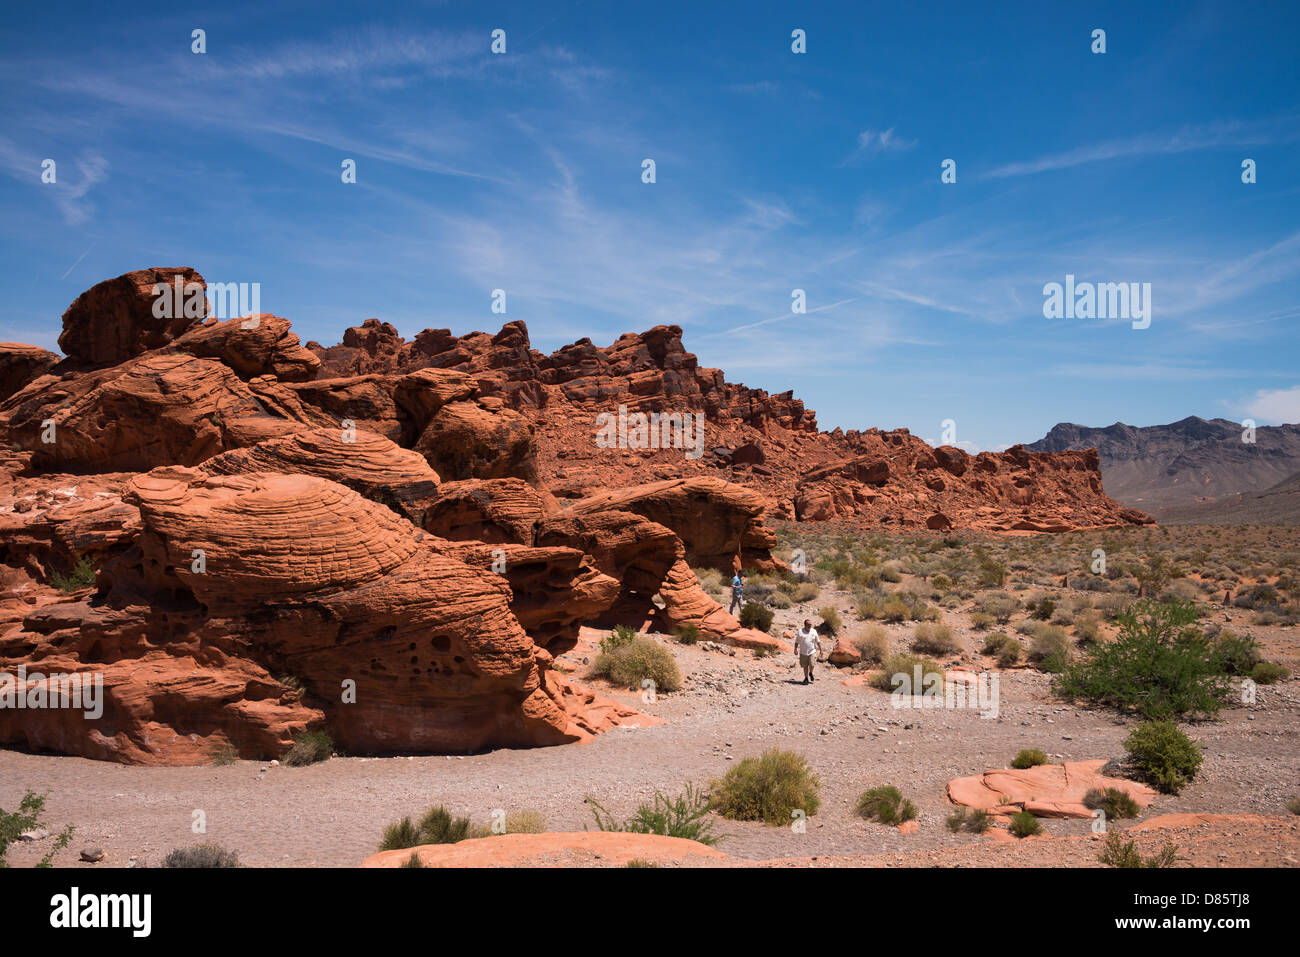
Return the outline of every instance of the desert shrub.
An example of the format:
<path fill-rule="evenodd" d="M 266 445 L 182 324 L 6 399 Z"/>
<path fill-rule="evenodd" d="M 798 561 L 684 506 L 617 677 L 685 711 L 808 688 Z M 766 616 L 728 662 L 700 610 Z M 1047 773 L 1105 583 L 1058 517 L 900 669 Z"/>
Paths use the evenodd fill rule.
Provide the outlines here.
<path fill-rule="evenodd" d="M 383 851 L 414 847 L 421 843 L 419 828 L 413 824 L 409 817 L 405 817 L 395 823 L 388 825 L 384 830 L 378 850 Z"/>
<path fill-rule="evenodd" d="M 542 812 L 534 810 L 520 810 L 516 811 L 508 811 L 505 816 L 505 833 L 547 833 L 547 821 L 545 816 Z"/>
<path fill-rule="evenodd" d="M 637 630 L 627 625 L 618 625 L 613 628 L 612 632 L 601 640 L 600 647 L 602 653 L 610 653 L 633 642 L 639 636 Z"/>
<path fill-rule="evenodd" d="M 822 619 L 822 627 L 820 630 L 832 637 L 836 635 L 842 627 L 842 620 L 838 610 L 831 606 L 827 606 L 818 610 L 817 614 Z"/>
<path fill-rule="evenodd" d="M 771 627 L 774 616 L 773 610 L 754 602 L 746 602 L 741 609 L 739 620 L 742 626 L 748 628 L 754 628 L 760 631 L 767 632 Z"/>
<path fill-rule="evenodd" d="M 697 569 L 695 573 L 700 586 L 706 593 L 716 598 L 724 592 L 724 577 L 719 570 L 712 568 L 704 569 Z"/>
<path fill-rule="evenodd" d="M 675 635 L 681 644 L 692 645 L 699 642 L 701 635 L 699 629 L 695 624 L 684 624 L 675 629 Z"/>
<path fill-rule="evenodd" d="M 723 778 L 712 783 L 711 807 L 724 817 L 737 820 L 759 820 L 776 825 L 789 824 L 793 810 L 801 810 L 808 816 L 815 814 L 820 804 L 819 792 L 820 782 L 803 757 L 795 752 L 771 749 L 756 758 L 748 757 L 727 771 Z"/>
<path fill-rule="evenodd" d="M 1136 817 L 1140 811 L 1138 803 L 1125 791 L 1113 787 L 1104 789 L 1096 788 L 1090 789 L 1085 795 L 1083 802 L 1086 807 L 1093 810 L 1100 809 L 1104 812 L 1107 820 Z"/>
<path fill-rule="evenodd" d="M 774 609 L 788 609 L 793 607 L 793 601 L 788 595 L 780 591 L 775 591 L 767 599 L 768 606 Z"/>
<path fill-rule="evenodd" d="M 1030 812 L 1022 810 L 1012 815 L 1009 826 L 1010 833 L 1017 838 L 1023 838 L 1042 833 L 1042 827 L 1037 818 Z"/>
<path fill-rule="evenodd" d="M 902 574 L 899 562 L 891 560 L 882 564 L 879 570 L 881 580 L 890 583 L 899 583 L 902 579 Z"/>
<path fill-rule="evenodd" d="M 641 804 L 633 815 L 619 822 L 591 797 L 585 798 L 592 808 L 593 815 L 598 830 L 662 835 L 687 839 L 714 847 L 723 836 L 714 834 L 713 824 L 707 817 L 710 807 L 709 799 L 688 783 L 685 791 L 672 800 L 657 790 L 650 804 Z"/>
<path fill-rule="evenodd" d="M 1047 596 L 1041 596 L 1029 602 L 1026 607 L 1033 619 L 1041 621 L 1046 621 L 1051 618 L 1056 608 L 1056 604 L 1055 600 Z"/>
<path fill-rule="evenodd" d="M 656 868 L 660 866 L 657 863 L 647 859 L 639 858 L 635 858 L 627 861 L 624 868 Z"/>
<path fill-rule="evenodd" d="M 1057 692 L 1067 698 L 1080 698 L 1107 704 L 1124 711 L 1135 711 L 1147 718 L 1164 718 L 1188 714 L 1217 715 L 1227 690 L 1227 680 L 1215 661 L 1212 642 L 1190 624 L 1195 620 L 1195 611 L 1184 603 L 1162 604 L 1142 601 L 1122 617 L 1119 634 L 1114 641 L 1090 646 L 1084 660 L 1068 665 L 1055 682 Z"/>
<path fill-rule="evenodd" d="M 1260 661 L 1251 670 L 1249 677 L 1258 684 L 1269 685 L 1286 678 L 1290 673 L 1288 669 L 1274 662 Z"/>
<path fill-rule="evenodd" d="M 954 833 L 965 831 L 973 833 L 984 833 L 989 830 L 992 825 L 992 817 L 988 812 L 982 809 L 972 809 L 962 806 L 945 820 L 949 830 Z"/>
<path fill-rule="evenodd" d="M 422 844 L 454 844 L 469 837 L 471 826 L 470 818 L 453 816 L 443 805 L 428 808 L 421 818 L 418 827 Z"/>
<path fill-rule="evenodd" d="M 1082 645 L 1094 644 L 1101 640 L 1102 635 L 1100 622 L 1096 614 L 1088 614 L 1087 616 L 1081 617 L 1075 622 L 1075 640 Z"/>
<path fill-rule="evenodd" d="M 935 574 L 931 580 L 932 585 L 937 591 L 941 592 L 949 590 L 953 584 L 952 580 L 947 576 L 943 574 Z"/>
<path fill-rule="evenodd" d="M 1094 604 L 1094 608 L 1108 620 L 1114 621 L 1127 612 L 1131 604 L 1130 599 L 1124 595 L 1114 594 L 1107 594 L 1098 597 Z"/>
<path fill-rule="evenodd" d="M 1160 593 L 1171 578 L 1177 577 L 1177 573 L 1167 555 L 1157 554 L 1140 563 L 1135 563 L 1127 567 L 1126 571 L 1139 583 L 1139 597 L 1150 598 Z"/>
<path fill-rule="evenodd" d="M 1012 636 L 999 633 L 1002 639 L 994 646 L 997 664 L 1001 668 L 1007 668 L 1019 663 L 1023 653 L 1023 646 L 1017 639 Z"/>
<path fill-rule="evenodd" d="M 215 746 L 210 750 L 209 754 L 211 761 L 214 766 L 227 766 L 236 763 L 239 759 L 239 751 L 229 743 L 224 743 Z"/>
<path fill-rule="evenodd" d="M 983 553 L 982 549 L 977 548 L 975 552 L 978 563 L 977 581 L 981 587 L 1003 587 L 1007 574 L 1006 566 Z"/>
<path fill-rule="evenodd" d="M 873 594 L 860 597 L 857 602 L 856 610 L 859 617 L 864 620 L 878 619 L 883 617 L 883 612 L 885 601 L 883 596 Z"/>
<path fill-rule="evenodd" d="M 816 583 L 809 581 L 799 583 L 792 596 L 796 603 L 805 603 L 816 599 L 820 591 L 819 587 Z"/>
<path fill-rule="evenodd" d="M 613 650 L 601 652 L 594 664 L 594 673 L 624 687 L 640 688 L 647 679 L 653 682 L 656 690 L 662 692 L 671 692 L 679 690 L 682 684 L 681 674 L 671 653 L 648 637 L 635 635 L 630 642 L 616 646 Z"/>
<path fill-rule="evenodd" d="M 1020 602 L 1012 596 L 1001 593 L 997 593 L 980 599 L 978 605 L 981 612 L 989 615 L 1002 624 L 1006 624 L 1014 613 L 1020 608 Z"/>
<path fill-rule="evenodd" d="M 1011 766 L 1015 769 L 1027 769 L 1035 766 L 1049 764 L 1050 760 L 1044 751 L 1037 749 L 1021 749 L 1012 761 Z"/>
<path fill-rule="evenodd" d="M 881 666 L 881 672 L 874 676 L 870 682 L 872 687 L 884 691 L 891 692 L 895 690 L 894 675 L 905 674 L 908 684 L 900 686 L 900 692 L 921 695 L 925 687 L 915 687 L 915 668 L 920 665 L 923 682 L 928 674 L 935 673 L 944 674 L 943 666 L 931 659 L 913 654 L 903 653 L 891 655 L 884 660 Z"/>
<path fill-rule="evenodd" d="M 941 614 L 938 609 L 923 602 L 917 602 L 909 606 L 908 617 L 914 621 L 924 621 L 931 622 L 940 620 Z"/>
<path fill-rule="evenodd" d="M 983 612 L 974 612 L 971 617 L 972 627 L 976 630 L 983 631 L 989 629 L 997 620 L 990 614 Z"/>
<path fill-rule="evenodd" d="M 959 645 L 954 636 L 951 628 L 945 624 L 923 623 L 915 628 L 912 646 L 915 651 L 922 654 L 951 654 L 959 650 Z"/>
<path fill-rule="evenodd" d="M 1167 842 L 1160 851 L 1150 857 L 1144 857 L 1139 853 L 1133 840 L 1127 840 L 1118 832 L 1110 832 L 1102 849 L 1098 856 L 1099 861 L 1108 866 L 1118 868 L 1165 868 L 1172 867 L 1176 859 L 1177 846 Z"/>
<path fill-rule="evenodd" d="M 871 625 L 859 631 L 853 638 L 853 644 L 861 655 L 863 660 L 870 663 L 880 663 L 889 655 L 890 643 L 888 632 L 882 625 Z"/>
<path fill-rule="evenodd" d="M 1242 590 L 1234 596 L 1233 603 L 1236 607 L 1250 609 L 1270 608 L 1279 604 L 1281 597 L 1274 586 L 1266 584 L 1256 584 Z"/>
<path fill-rule="evenodd" d="M 855 813 L 867 820 L 875 820 L 887 825 L 897 825 L 913 819 L 917 816 L 917 809 L 911 801 L 904 798 L 899 790 L 892 786 L 880 786 L 861 793 L 855 808 Z"/>
<path fill-rule="evenodd" d="M 399 865 L 399 869 L 422 869 L 424 866 L 417 853 L 413 852 Z"/>
<path fill-rule="evenodd" d="M 1136 774 L 1162 792 L 1176 794 L 1194 777 L 1203 760 L 1200 747 L 1180 730 L 1171 720 L 1145 721 L 1137 725 L 1123 743 Z"/>
<path fill-rule="evenodd" d="M 1039 625 L 1030 632 L 1031 638 L 1027 657 L 1044 671 L 1059 672 L 1067 666 L 1070 643 L 1067 635 L 1063 629 L 1058 626 L 1048 625 Z"/>
<path fill-rule="evenodd" d="M 280 758 L 281 764 L 287 766 L 302 766 L 327 760 L 334 753 L 334 743 L 329 731 L 321 729 L 306 731 L 294 736 L 291 746 Z"/>
<path fill-rule="evenodd" d="M 907 604 L 901 600 L 896 598 L 891 598 L 884 603 L 879 616 L 885 621 L 897 623 L 904 621 L 909 616 L 909 608 Z"/>
<path fill-rule="evenodd" d="M 1290 799 L 1286 802 L 1286 807 L 1293 815 L 1300 815 L 1300 796 L 1297 796 Z"/>
<path fill-rule="evenodd" d="M 0 808 L 0 869 L 8 867 L 6 856 L 9 846 L 25 832 L 42 828 L 46 795 L 27 790 L 21 799 L 17 810 L 13 812 L 7 812 Z M 42 868 L 50 867 L 54 855 L 69 844 L 75 828 L 68 824 L 58 835 L 52 847 L 35 866 Z"/>
<path fill-rule="evenodd" d="M 217 844 L 211 842 L 184 848 L 178 848 L 171 851 L 165 856 L 161 866 L 165 868 L 239 868 L 237 853 L 226 850 Z"/>
<path fill-rule="evenodd" d="M 95 584 L 97 570 L 87 556 L 78 556 L 70 573 L 66 576 L 56 573 L 50 575 L 50 584 L 62 592 L 69 593 Z"/>

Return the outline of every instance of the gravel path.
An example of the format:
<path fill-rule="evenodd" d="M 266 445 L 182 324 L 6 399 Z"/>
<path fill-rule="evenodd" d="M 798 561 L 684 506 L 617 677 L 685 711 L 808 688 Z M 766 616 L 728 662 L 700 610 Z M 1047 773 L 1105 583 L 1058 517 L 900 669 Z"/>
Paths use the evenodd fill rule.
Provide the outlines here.
<path fill-rule="evenodd" d="M 591 796 L 617 815 L 629 813 L 659 789 L 674 795 L 689 782 L 704 785 L 741 758 L 775 746 L 803 753 L 821 778 L 822 806 L 801 835 L 788 828 L 720 820 L 717 830 L 730 835 L 719 849 L 744 859 L 811 858 L 894 864 L 892 855 L 916 851 L 927 864 L 959 864 L 971 854 L 1005 861 L 1005 851 L 972 849 L 988 839 L 946 831 L 945 787 L 949 779 L 1007 765 L 1018 749 L 1038 746 L 1058 761 L 1121 757 L 1129 726 L 1105 711 L 1064 706 L 1048 696 L 1048 677 L 1026 669 L 1002 673 L 1000 717 L 982 720 L 975 711 L 895 710 L 885 693 L 842 683 L 849 673 L 820 665 L 816 684 L 800 685 L 790 656 L 769 659 L 685 646 L 660 638 L 672 649 L 687 680 L 685 690 L 644 706 L 631 691 L 611 695 L 668 719 L 662 726 L 618 729 L 586 745 L 438 757 L 341 758 L 299 769 L 245 761 L 224 767 L 142 768 L 76 758 L 0 751 L 0 807 L 13 808 L 25 789 L 50 792 L 46 819 L 52 830 L 72 822 L 78 833 L 55 865 L 76 866 L 79 848 L 100 845 L 109 865 L 124 865 L 133 854 L 144 866 L 156 866 L 171 848 L 210 839 L 236 851 L 245 865 L 353 866 L 375 850 L 384 825 L 438 803 L 486 824 L 493 809 L 535 809 L 545 814 L 549 830 L 581 830 L 593 822 L 583 796 Z M 1287 815 L 1283 803 L 1300 790 L 1300 681 L 1261 688 L 1254 708 L 1225 711 L 1220 722 L 1189 726 L 1189 734 L 1206 745 L 1206 761 L 1195 783 L 1179 797 L 1160 796 L 1147 814 L 1201 812 Z M 853 817 L 851 808 L 864 788 L 893 783 L 918 805 L 920 831 L 910 835 Z M 1047 820 L 1044 829 L 1055 836 L 1087 834 L 1088 821 Z M 585 643 L 561 660 L 579 677 L 593 650 Z M 12 847 L 13 864 L 33 863 L 47 842 Z M 1262 863 L 1289 865 L 1281 842 Z M 206 838 L 190 830 L 196 810 L 206 815 Z M 1082 842 L 1032 842 L 1044 847 Z"/>

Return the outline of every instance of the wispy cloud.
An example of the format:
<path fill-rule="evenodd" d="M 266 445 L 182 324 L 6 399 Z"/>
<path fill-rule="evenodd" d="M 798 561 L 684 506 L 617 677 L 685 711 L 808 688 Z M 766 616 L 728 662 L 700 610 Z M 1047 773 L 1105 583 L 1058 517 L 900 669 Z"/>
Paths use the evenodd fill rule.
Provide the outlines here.
<path fill-rule="evenodd" d="M 1295 116 L 1261 123 L 1246 123 L 1234 121 L 1186 127 L 1174 133 L 1153 133 L 1109 140 L 1039 157 L 1035 159 L 1004 164 L 984 173 L 983 178 L 992 179 L 1025 176 L 1125 158 L 1182 153 L 1236 146 L 1248 146 L 1293 142 L 1300 138 L 1300 124 Z"/>
<path fill-rule="evenodd" d="M 906 139 L 895 134 L 895 128 L 891 127 L 885 130 L 866 129 L 858 134 L 856 146 L 853 152 L 841 162 L 841 166 L 855 164 L 877 154 L 908 151 L 917 145 L 917 141 Z"/>

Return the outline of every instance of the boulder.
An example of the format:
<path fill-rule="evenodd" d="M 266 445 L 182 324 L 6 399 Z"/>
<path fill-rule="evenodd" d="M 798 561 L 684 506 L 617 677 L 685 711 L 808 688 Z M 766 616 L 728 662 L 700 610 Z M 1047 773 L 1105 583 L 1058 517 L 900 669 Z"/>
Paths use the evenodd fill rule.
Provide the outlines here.
<path fill-rule="evenodd" d="M 81 294 L 63 314 L 59 346 L 74 366 L 104 366 L 116 364 L 168 344 L 207 316 L 206 283 L 197 271 L 189 267 L 158 267 L 130 272 L 98 284 Z M 168 308 L 154 309 L 162 294 Z M 182 289 L 181 301 L 177 302 L 173 291 Z M 155 312 L 172 314 L 158 317 Z"/>

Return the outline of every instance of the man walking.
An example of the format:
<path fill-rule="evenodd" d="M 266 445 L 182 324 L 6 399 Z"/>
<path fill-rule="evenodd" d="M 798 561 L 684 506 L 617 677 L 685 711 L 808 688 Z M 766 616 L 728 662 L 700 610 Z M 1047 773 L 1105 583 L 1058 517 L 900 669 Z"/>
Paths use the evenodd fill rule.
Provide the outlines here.
<path fill-rule="evenodd" d="M 802 628 L 796 632 L 795 641 L 795 650 L 799 657 L 799 662 L 804 672 L 803 684 L 808 684 L 814 680 L 813 673 L 814 663 L 821 650 L 819 637 L 818 633 L 809 620 L 805 620 Z"/>
<path fill-rule="evenodd" d="M 732 595 L 731 602 L 728 613 L 734 615 L 737 609 L 743 607 L 744 575 L 743 570 L 738 570 L 734 576 L 731 583 Z"/>

